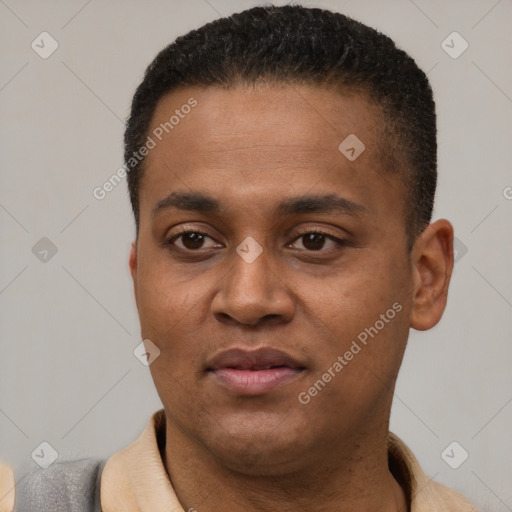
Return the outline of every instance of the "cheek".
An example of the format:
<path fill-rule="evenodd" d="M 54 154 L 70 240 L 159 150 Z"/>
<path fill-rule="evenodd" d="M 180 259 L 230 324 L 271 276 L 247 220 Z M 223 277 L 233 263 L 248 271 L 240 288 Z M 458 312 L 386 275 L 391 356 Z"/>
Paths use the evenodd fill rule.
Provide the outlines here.
<path fill-rule="evenodd" d="M 148 239 L 145 243 L 145 250 L 141 250 L 139 254 L 137 277 L 138 299 L 147 315 L 154 312 L 155 316 L 163 314 L 167 311 L 172 310 L 181 303 L 186 303 L 189 290 L 183 277 L 177 270 L 176 265 L 173 265 L 166 251 L 153 246 L 154 242 Z"/>
<path fill-rule="evenodd" d="M 154 257 L 151 261 L 143 262 L 139 266 L 137 278 L 137 298 L 140 321 L 143 336 L 152 340 L 162 350 L 166 349 L 170 338 L 179 341 L 181 337 L 181 333 L 184 329 L 200 303 L 199 293 L 193 291 L 198 288 L 192 286 L 170 267 L 168 262 L 164 262 Z"/>
<path fill-rule="evenodd" d="M 138 305 L 142 336 L 152 341 L 160 349 L 160 355 L 150 368 L 158 388 L 158 382 L 167 387 L 175 378 L 181 382 L 194 380 L 203 363 L 204 354 L 208 352 L 212 339 L 205 327 L 211 319 L 211 292 L 214 288 L 214 283 L 208 273 L 191 277 L 173 267 L 164 257 L 154 257 L 141 267 L 138 276 Z"/>
<path fill-rule="evenodd" d="M 402 265 L 391 258 L 387 261 L 379 259 L 368 258 L 368 263 L 355 265 L 339 272 L 331 279 L 323 280 L 316 290 L 313 283 L 299 291 L 305 299 L 309 325 L 316 331 L 324 333 L 321 347 L 317 336 L 319 367 L 315 369 L 321 373 L 331 367 L 337 360 L 338 356 L 343 357 L 343 365 L 351 371 L 344 372 L 349 380 L 355 382 L 361 372 L 376 373 L 386 379 L 397 370 L 397 364 L 401 359 L 408 333 L 406 278 Z"/>
<path fill-rule="evenodd" d="M 391 264 L 365 257 L 364 263 L 362 257 L 360 261 L 356 260 L 345 268 L 340 269 L 330 278 L 319 281 L 310 281 L 307 286 L 302 287 L 299 293 L 309 305 L 312 312 L 323 322 L 328 326 L 345 333 L 349 337 L 357 334 L 357 330 L 374 323 L 394 302 L 399 301 L 403 295 L 404 285 L 399 281 L 400 277 Z"/>
<path fill-rule="evenodd" d="M 393 301 L 391 296 L 387 297 L 376 295 L 370 298 L 363 294 L 357 298 L 347 290 L 345 294 L 338 294 L 338 303 L 330 308 L 319 308 L 314 312 L 320 327 L 315 331 L 327 333 L 323 340 L 316 338 L 316 358 L 314 370 L 301 389 L 302 397 L 311 398 L 311 402 L 308 406 L 308 414 L 321 416 L 331 409 L 335 415 L 343 411 L 343 416 L 353 422 L 364 425 L 370 415 L 385 404 L 393 388 L 405 348 L 408 332 L 406 313 L 400 301 Z"/>

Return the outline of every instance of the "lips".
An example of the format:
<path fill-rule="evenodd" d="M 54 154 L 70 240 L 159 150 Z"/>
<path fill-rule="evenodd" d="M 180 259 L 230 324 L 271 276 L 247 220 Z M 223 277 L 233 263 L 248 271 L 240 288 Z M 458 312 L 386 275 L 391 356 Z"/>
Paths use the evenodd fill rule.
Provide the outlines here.
<path fill-rule="evenodd" d="M 306 368 L 289 355 L 279 350 L 267 348 L 263 348 L 252 351 L 240 349 L 232 349 L 222 352 L 211 360 L 207 365 L 207 372 L 215 379 L 216 383 L 237 394 L 246 395 L 259 395 L 267 393 L 285 385 L 298 378 Z"/>
<path fill-rule="evenodd" d="M 228 368 L 242 370 L 250 370 L 254 371 L 270 369 L 277 367 L 301 368 L 301 365 L 289 355 L 279 350 L 273 349 L 267 349 L 263 348 L 255 351 L 249 351 L 241 349 L 231 349 L 221 353 L 217 356 L 207 365 L 209 370 L 216 370 L 224 368 Z"/>

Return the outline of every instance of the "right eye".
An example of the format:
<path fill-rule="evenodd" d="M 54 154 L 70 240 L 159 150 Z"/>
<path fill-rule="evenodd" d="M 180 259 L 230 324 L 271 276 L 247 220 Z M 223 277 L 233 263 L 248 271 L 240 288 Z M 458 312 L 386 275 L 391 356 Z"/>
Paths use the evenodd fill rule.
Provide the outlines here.
<path fill-rule="evenodd" d="M 190 231 L 185 231 L 171 237 L 166 243 L 168 245 L 175 245 L 180 249 L 194 251 L 198 249 L 208 249 L 221 246 L 215 240 L 203 232 L 195 230 L 188 230 Z M 211 240 L 214 243 L 205 247 L 204 245 L 207 239 Z"/>

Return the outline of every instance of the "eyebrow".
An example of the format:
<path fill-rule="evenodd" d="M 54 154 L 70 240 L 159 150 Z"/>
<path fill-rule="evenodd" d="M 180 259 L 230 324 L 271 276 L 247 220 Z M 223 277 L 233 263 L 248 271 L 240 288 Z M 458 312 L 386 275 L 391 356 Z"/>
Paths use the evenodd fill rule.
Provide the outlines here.
<path fill-rule="evenodd" d="M 274 212 L 276 216 L 298 215 L 305 213 L 336 213 L 354 216 L 367 210 L 364 206 L 334 194 L 327 194 L 325 195 L 302 195 L 286 199 L 277 205 Z M 176 192 L 176 191 L 159 201 L 153 209 L 152 216 L 156 215 L 162 211 L 174 208 L 179 210 L 194 211 L 204 213 L 220 213 L 223 209 L 220 202 L 215 198 L 199 192 Z"/>
<path fill-rule="evenodd" d="M 357 203 L 333 194 L 325 195 L 304 195 L 291 198 L 285 200 L 279 204 L 276 210 L 276 214 L 280 216 L 291 215 L 295 215 L 305 213 L 335 213 L 353 216 L 361 212 L 368 211 L 365 207 Z"/>

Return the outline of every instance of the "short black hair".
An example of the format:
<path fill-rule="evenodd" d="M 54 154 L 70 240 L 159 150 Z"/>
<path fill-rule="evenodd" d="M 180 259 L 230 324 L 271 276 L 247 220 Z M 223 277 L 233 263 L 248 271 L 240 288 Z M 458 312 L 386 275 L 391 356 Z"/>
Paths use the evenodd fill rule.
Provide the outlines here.
<path fill-rule="evenodd" d="M 209 23 L 178 38 L 159 53 L 148 67 L 133 99 L 124 139 L 129 192 L 138 235 L 139 227 L 139 192 L 145 159 L 134 160 L 133 155 L 146 143 L 153 114 L 160 99 L 171 91 L 191 86 L 217 86 L 228 88 L 262 82 L 293 84 L 340 85 L 340 90 L 351 89 L 363 92 L 382 112 L 385 137 L 389 143 L 381 154 L 386 168 L 399 171 L 407 188 L 406 221 L 410 248 L 415 237 L 429 224 L 432 214 L 437 178 L 436 113 L 432 90 L 426 75 L 406 52 L 396 47 L 392 39 L 376 30 L 341 14 L 322 9 L 291 5 L 280 7 L 255 7 Z"/>

